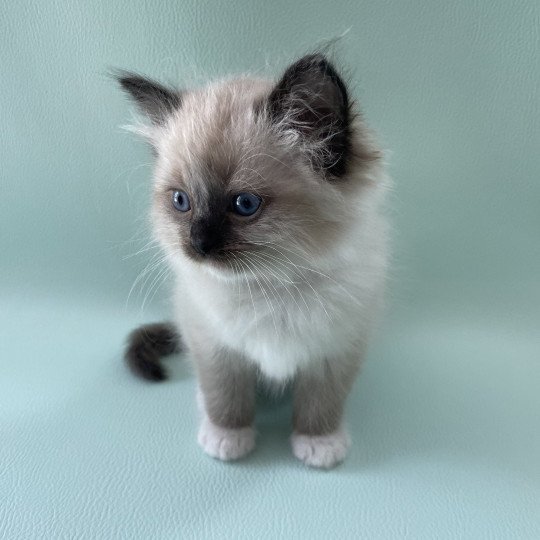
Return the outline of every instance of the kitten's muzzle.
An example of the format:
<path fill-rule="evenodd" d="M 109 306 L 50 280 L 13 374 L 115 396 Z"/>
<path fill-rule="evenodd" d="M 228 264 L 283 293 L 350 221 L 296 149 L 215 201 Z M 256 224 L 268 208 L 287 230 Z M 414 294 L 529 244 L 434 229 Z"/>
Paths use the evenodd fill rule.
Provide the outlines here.
<path fill-rule="evenodd" d="M 220 249 L 223 245 L 223 236 L 220 227 L 215 224 L 210 224 L 198 221 L 192 225 L 190 236 L 190 243 L 195 252 L 202 256 L 206 256 Z"/>
<path fill-rule="evenodd" d="M 191 245 L 196 252 L 201 256 L 205 256 L 212 252 L 215 246 L 213 242 L 207 239 L 201 238 L 193 239 L 192 237 L 191 241 Z"/>

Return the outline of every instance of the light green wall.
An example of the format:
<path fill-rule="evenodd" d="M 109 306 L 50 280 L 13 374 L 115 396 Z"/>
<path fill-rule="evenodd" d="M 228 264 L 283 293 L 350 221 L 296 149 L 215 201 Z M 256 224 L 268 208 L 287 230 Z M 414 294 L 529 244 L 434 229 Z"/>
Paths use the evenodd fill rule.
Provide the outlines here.
<path fill-rule="evenodd" d="M 233 71 L 275 73 L 297 55 L 350 29 L 336 50 L 349 72 L 366 116 L 388 149 L 396 188 L 392 201 L 397 261 L 394 273 L 397 291 L 414 295 L 427 283 L 508 283 L 536 281 L 540 268 L 540 142 L 539 101 L 540 2 L 508 1 L 415 2 L 395 0 L 373 2 L 243 1 L 233 2 L 188 1 L 8 1 L 0 7 L 0 206 L 1 278 L 4 284 L 47 285 L 51 290 L 96 289 L 124 300 L 137 273 L 146 262 L 145 254 L 125 261 L 122 257 L 143 247 L 142 240 L 125 243 L 141 230 L 147 203 L 150 154 L 145 147 L 119 128 L 131 118 L 126 102 L 105 74 L 110 67 L 131 68 L 171 82 L 191 82 Z"/>
<path fill-rule="evenodd" d="M 540 0 L 426 1 L 395 0 L 311 2 L 287 0 L 213 2 L 203 0 L 0 0 L 0 539 L 43 538 L 148 538 L 437 539 L 540 539 L 539 325 L 540 315 Z M 302 467 L 289 452 L 290 406 L 258 409 L 258 448 L 248 460 L 230 467 L 205 457 L 196 444 L 195 384 L 188 361 L 170 359 L 171 381 L 162 385 L 145 385 L 126 371 L 120 360 L 123 337 L 139 322 L 167 316 L 160 304 L 139 310 L 155 275 L 124 305 L 133 281 L 151 257 L 150 251 L 124 259 L 144 246 L 141 231 L 148 202 L 151 153 L 119 127 L 131 119 L 128 105 L 106 73 L 110 67 L 125 67 L 178 83 L 235 71 L 276 72 L 296 55 L 351 28 L 337 49 L 350 74 L 366 116 L 390 150 L 395 189 L 391 199 L 396 251 L 391 308 L 348 403 L 346 417 L 354 443 L 347 461 L 335 471 L 320 474 Z"/>

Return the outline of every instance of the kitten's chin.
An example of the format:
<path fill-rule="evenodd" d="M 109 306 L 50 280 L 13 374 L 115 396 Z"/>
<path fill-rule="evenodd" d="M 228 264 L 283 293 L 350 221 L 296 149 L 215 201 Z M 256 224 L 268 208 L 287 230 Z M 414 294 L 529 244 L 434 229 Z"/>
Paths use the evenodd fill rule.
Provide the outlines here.
<path fill-rule="evenodd" d="M 204 272 L 219 280 L 226 282 L 233 282 L 239 279 L 241 273 L 237 265 L 224 258 L 220 257 L 206 256 L 208 257 L 188 257 L 191 265 L 195 270 L 197 272 Z"/>
<path fill-rule="evenodd" d="M 254 275 L 253 271 L 247 272 L 243 267 L 241 262 L 237 259 L 232 260 L 222 256 L 201 256 L 183 252 L 181 257 L 175 256 L 175 266 L 181 271 L 182 267 L 189 267 L 191 271 L 197 273 L 202 272 L 212 276 L 214 278 L 228 283 L 237 282 L 240 280 L 252 280 Z"/>
<path fill-rule="evenodd" d="M 205 272 L 216 278 L 226 282 L 231 282 L 246 278 L 246 272 L 243 268 L 242 262 L 242 255 L 241 250 L 236 250 L 234 255 L 231 251 L 224 253 L 210 254 L 203 256 L 191 251 L 184 252 L 184 257 L 181 257 L 197 272 Z"/>
<path fill-rule="evenodd" d="M 214 277 L 223 281 L 230 282 L 235 281 L 238 277 L 238 272 L 233 269 L 229 264 L 223 262 L 213 261 L 209 260 L 198 263 L 204 270 Z"/>

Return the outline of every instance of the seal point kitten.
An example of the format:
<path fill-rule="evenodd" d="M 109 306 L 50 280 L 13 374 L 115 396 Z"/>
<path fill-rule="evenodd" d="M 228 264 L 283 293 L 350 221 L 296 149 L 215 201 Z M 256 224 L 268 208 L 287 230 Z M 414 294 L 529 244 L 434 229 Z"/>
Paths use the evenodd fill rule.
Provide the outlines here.
<path fill-rule="evenodd" d="M 380 152 L 355 109 L 341 75 L 323 54 L 311 54 L 291 64 L 277 82 L 247 77 L 215 82 L 201 89 L 174 90 L 135 74 L 122 72 L 117 76 L 121 86 L 133 99 L 146 121 L 133 128 L 152 145 L 156 158 L 153 187 L 152 222 L 155 234 L 174 272 L 175 321 L 171 323 L 142 326 L 129 336 L 125 358 L 132 369 L 143 378 L 156 381 L 166 378 L 159 358 L 185 347 L 194 363 L 198 380 L 198 400 L 202 418 L 197 439 L 206 453 L 222 460 L 239 459 L 255 448 L 255 389 L 258 379 L 279 386 L 291 382 L 294 390 L 292 447 L 294 455 L 309 466 L 329 468 L 344 460 L 351 441 L 343 425 L 344 404 L 359 368 L 382 300 L 386 266 L 386 224 L 380 208 L 387 183 Z"/>

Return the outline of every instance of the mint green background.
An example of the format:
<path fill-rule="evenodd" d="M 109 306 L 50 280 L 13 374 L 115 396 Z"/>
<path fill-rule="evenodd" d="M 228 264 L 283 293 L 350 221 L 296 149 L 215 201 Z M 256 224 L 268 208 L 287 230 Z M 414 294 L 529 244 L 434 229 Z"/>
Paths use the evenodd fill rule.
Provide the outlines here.
<path fill-rule="evenodd" d="M 540 60 L 540 4 L 536 1 L 380 2 L 275 2 L 23 1 L 0 5 L 0 538 L 100 538 L 361 538 L 540 538 Z M 346 464 L 329 474 L 306 470 L 292 459 L 287 444 L 289 412 L 286 405 L 261 413 L 259 447 L 253 456 L 239 465 L 223 465 L 203 456 L 195 444 L 194 382 L 185 361 L 173 363 L 173 380 L 161 386 L 144 385 L 127 374 L 119 361 L 124 333 L 141 321 L 168 317 L 166 285 L 154 296 L 153 275 L 127 299 L 130 287 L 154 254 L 145 247 L 151 155 L 144 146 L 119 128 L 131 118 L 128 106 L 106 73 L 112 66 L 138 70 L 163 80 L 187 85 L 234 71 L 274 75 L 296 56 L 350 28 L 335 54 L 348 69 L 356 98 L 387 149 L 395 187 L 390 200 L 395 249 L 388 314 L 351 400 L 347 417 L 356 443 Z"/>

